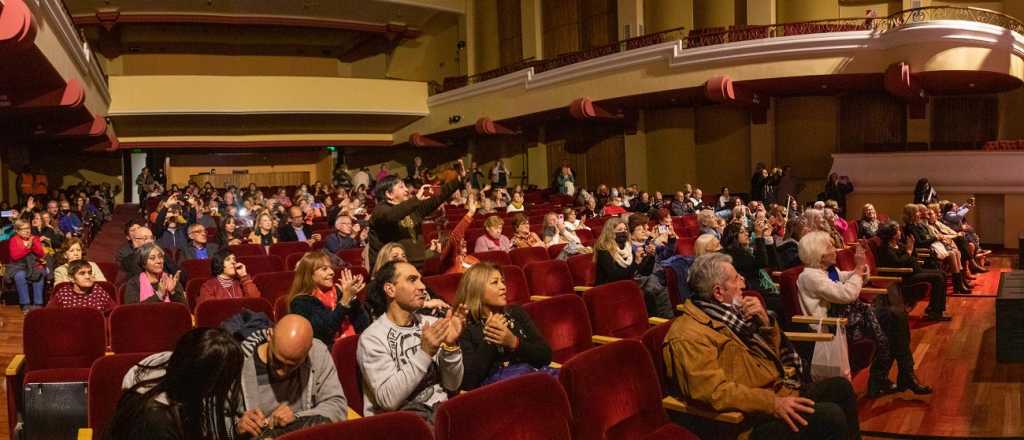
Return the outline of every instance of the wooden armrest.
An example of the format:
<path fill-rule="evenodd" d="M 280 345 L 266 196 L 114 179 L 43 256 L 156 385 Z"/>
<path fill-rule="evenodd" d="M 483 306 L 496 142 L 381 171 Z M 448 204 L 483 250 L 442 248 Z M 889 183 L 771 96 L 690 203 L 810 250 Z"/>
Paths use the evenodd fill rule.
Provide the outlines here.
<path fill-rule="evenodd" d="M 592 342 L 596 344 L 603 345 L 613 343 L 621 340 L 621 338 L 599 335 L 592 335 Z"/>
<path fill-rule="evenodd" d="M 657 317 L 649 317 L 648 320 L 649 324 L 654 325 L 658 325 L 663 324 L 669 321 L 669 319 Z"/>
<path fill-rule="evenodd" d="M 574 286 L 574 291 L 577 292 L 583 292 L 589 290 L 593 288 L 592 286 Z"/>
<path fill-rule="evenodd" d="M 541 301 L 552 298 L 550 297 L 552 296 L 539 295 L 531 295 L 530 297 L 531 301 Z"/>
<path fill-rule="evenodd" d="M 742 413 L 733 411 L 727 412 L 717 412 L 710 409 L 700 408 L 699 406 L 691 404 L 672 396 L 665 396 L 662 401 L 663 408 L 669 411 L 693 415 L 704 419 L 733 424 L 739 424 L 743 422 L 744 416 Z"/>
<path fill-rule="evenodd" d="M 553 361 L 549 363 L 549 367 L 551 368 L 558 369 L 562 368 L 562 364 Z"/>
<path fill-rule="evenodd" d="M 676 306 L 676 310 L 681 312 L 684 311 L 684 304 L 679 304 Z"/>
<path fill-rule="evenodd" d="M 847 318 L 839 318 L 831 317 L 819 318 L 807 315 L 795 315 L 791 317 L 790 321 L 794 323 L 805 324 L 818 324 L 819 322 L 826 325 L 837 326 L 847 326 Z"/>
<path fill-rule="evenodd" d="M 908 268 L 886 267 L 876 267 L 876 271 L 883 273 L 892 273 L 909 274 L 913 273 L 913 268 Z"/>
<path fill-rule="evenodd" d="M 902 278 L 895 276 L 890 276 L 870 275 L 868 278 L 869 281 L 878 281 L 892 283 L 898 283 L 902 282 Z"/>
<path fill-rule="evenodd" d="M 18 375 L 22 368 L 24 363 L 25 358 L 25 354 L 17 354 L 12 359 L 9 364 L 6 370 L 6 376 L 14 376 Z"/>
<path fill-rule="evenodd" d="M 93 430 L 90 428 L 79 428 L 77 435 L 77 440 L 92 440 L 93 436 Z"/>
<path fill-rule="evenodd" d="M 808 342 L 831 341 L 835 336 L 831 333 L 805 332 L 785 332 L 786 337 L 792 341 L 804 342 Z"/>
<path fill-rule="evenodd" d="M 861 289 L 861 293 L 864 293 L 878 295 L 884 295 L 888 293 L 888 289 L 880 288 L 875 288 L 865 287 Z"/>
<path fill-rule="evenodd" d="M 354 420 L 362 418 L 363 417 L 356 412 L 350 407 L 347 407 L 347 420 Z"/>
<path fill-rule="evenodd" d="M 782 273 L 782 271 L 771 271 L 770 275 L 773 279 L 777 279 L 781 277 Z"/>

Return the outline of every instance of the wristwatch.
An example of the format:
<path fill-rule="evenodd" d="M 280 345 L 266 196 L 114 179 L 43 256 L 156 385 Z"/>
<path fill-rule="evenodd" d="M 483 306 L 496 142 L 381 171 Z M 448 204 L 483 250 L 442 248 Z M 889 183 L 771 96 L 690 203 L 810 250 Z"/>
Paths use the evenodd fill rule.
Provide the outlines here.
<path fill-rule="evenodd" d="M 458 345 L 449 345 L 446 343 L 442 343 L 440 346 L 443 351 L 448 352 L 453 352 L 460 351 L 461 347 Z"/>

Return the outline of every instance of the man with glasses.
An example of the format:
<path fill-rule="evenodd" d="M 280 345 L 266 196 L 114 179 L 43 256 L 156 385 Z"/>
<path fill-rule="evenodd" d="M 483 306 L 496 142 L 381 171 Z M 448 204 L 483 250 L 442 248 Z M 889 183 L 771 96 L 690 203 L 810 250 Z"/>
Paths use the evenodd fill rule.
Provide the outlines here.
<path fill-rule="evenodd" d="M 344 249 L 350 249 L 359 247 L 359 243 L 356 237 L 354 237 L 353 224 L 353 218 L 347 215 L 339 215 L 335 221 L 335 232 L 329 235 L 325 241 L 325 247 L 329 252 L 334 253 Z"/>
<path fill-rule="evenodd" d="M 284 225 L 279 228 L 278 235 L 280 241 L 284 242 L 301 241 L 305 241 L 311 246 L 321 239 L 320 235 L 312 233 L 311 227 L 305 223 L 305 215 L 298 206 L 292 206 L 288 211 L 288 224 Z"/>
<path fill-rule="evenodd" d="M 291 314 L 281 318 L 273 328 L 255 332 L 243 341 L 242 348 L 246 356 L 241 375 L 241 384 L 244 412 L 235 422 L 235 433 L 250 435 L 254 438 L 273 438 L 285 433 L 320 424 L 344 421 L 347 416 L 347 402 L 328 348 L 313 336 L 312 325 L 302 316 Z"/>
<path fill-rule="evenodd" d="M 189 241 L 180 250 L 178 257 L 181 261 L 192 259 L 199 259 L 204 260 L 208 259 L 219 250 L 219 246 L 215 243 L 208 243 L 208 238 L 206 228 L 200 224 L 193 224 L 188 227 L 188 235 Z"/>
<path fill-rule="evenodd" d="M 116 284 L 123 284 L 127 279 L 140 273 L 134 251 L 145 244 L 154 242 L 153 232 L 148 227 L 142 226 L 129 227 L 129 241 L 130 251 L 126 254 L 122 255 L 119 250 L 118 257 L 118 261 L 121 271 L 119 272 Z M 173 274 L 179 272 L 178 268 L 172 258 L 164 258 L 164 273 Z M 187 281 L 187 274 L 183 272 L 179 281 L 183 286 Z"/>

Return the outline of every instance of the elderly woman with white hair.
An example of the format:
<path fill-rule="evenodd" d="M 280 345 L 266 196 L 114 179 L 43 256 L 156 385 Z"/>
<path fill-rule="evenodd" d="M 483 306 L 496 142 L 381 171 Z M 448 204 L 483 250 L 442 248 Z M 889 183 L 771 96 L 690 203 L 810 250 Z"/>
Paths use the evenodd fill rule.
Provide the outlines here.
<path fill-rule="evenodd" d="M 702 234 L 694 241 L 694 255 L 698 257 L 711 252 L 719 252 L 722 248 L 719 238 L 711 234 Z"/>
<path fill-rule="evenodd" d="M 847 318 L 847 337 L 849 341 L 869 338 L 876 342 L 876 350 L 869 377 L 868 396 L 872 398 L 896 392 L 910 390 L 917 394 L 931 394 L 931 388 L 919 383 L 914 372 L 914 362 L 910 346 L 910 332 L 906 310 L 899 299 L 881 295 L 871 304 L 861 301 L 858 296 L 869 273 L 864 250 L 858 247 L 855 257 L 855 267 L 853 271 L 840 271 L 835 267 L 837 253 L 830 236 L 821 230 L 807 233 L 799 242 L 799 256 L 805 267 L 797 281 L 801 308 L 805 314 L 817 317 L 829 316 Z M 897 384 L 893 385 L 887 376 L 894 360 L 897 364 L 898 372 Z M 898 289 L 890 289 L 890 295 L 898 295 Z"/>
<path fill-rule="evenodd" d="M 845 248 L 845 243 L 841 236 L 835 229 L 834 224 L 827 214 L 829 212 L 824 208 L 821 209 L 814 208 L 805 210 L 802 215 L 804 222 L 808 229 L 808 232 L 815 231 L 819 231 L 827 233 L 832 239 L 833 246 L 837 248 Z"/>

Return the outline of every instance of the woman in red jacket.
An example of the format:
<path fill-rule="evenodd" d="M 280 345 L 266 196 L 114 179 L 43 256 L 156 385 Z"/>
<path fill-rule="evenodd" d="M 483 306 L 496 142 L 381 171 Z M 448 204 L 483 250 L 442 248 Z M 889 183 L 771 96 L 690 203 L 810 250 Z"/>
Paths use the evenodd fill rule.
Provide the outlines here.
<path fill-rule="evenodd" d="M 31 235 L 31 225 L 29 221 L 20 219 L 15 222 L 15 234 L 9 241 L 9 248 L 11 260 L 9 275 L 14 280 L 19 297 L 19 301 L 22 311 L 26 313 L 35 308 L 41 308 L 43 304 L 43 294 L 45 282 L 45 251 L 39 237 Z M 32 298 L 29 294 L 30 284 L 32 291 Z"/>
<path fill-rule="evenodd" d="M 196 301 L 196 308 L 201 303 L 207 300 L 248 297 L 257 298 L 261 297 L 261 292 L 250 277 L 244 264 L 236 261 L 236 256 L 232 253 L 223 250 L 210 258 L 213 277 L 201 285 L 199 295 Z"/>

